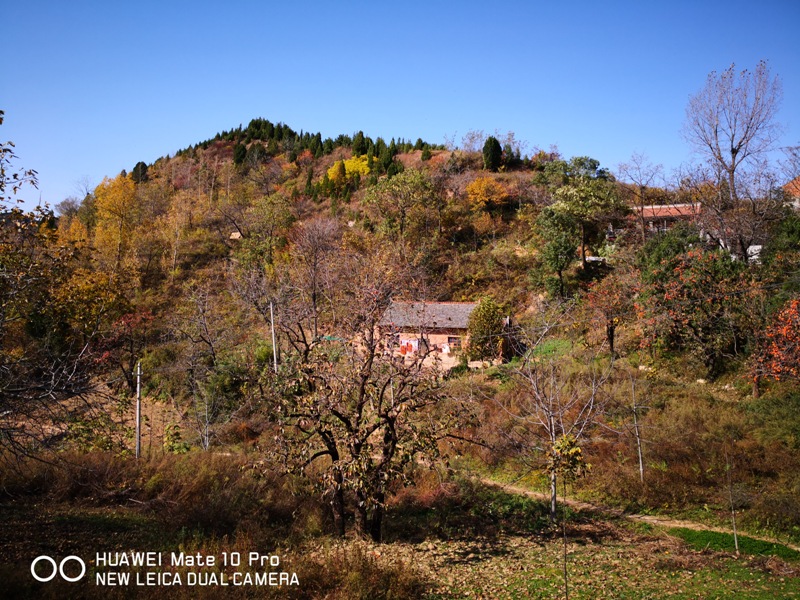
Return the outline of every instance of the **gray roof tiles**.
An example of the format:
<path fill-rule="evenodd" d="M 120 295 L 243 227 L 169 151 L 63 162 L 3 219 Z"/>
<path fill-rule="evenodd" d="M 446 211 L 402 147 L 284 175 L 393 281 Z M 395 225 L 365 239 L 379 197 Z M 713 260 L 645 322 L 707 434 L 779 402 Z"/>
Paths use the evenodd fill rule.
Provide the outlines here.
<path fill-rule="evenodd" d="M 384 314 L 379 324 L 384 327 L 391 326 L 398 328 L 431 329 L 467 329 L 469 317 L 478 303 L 450 302 L 392 302 Z"/>

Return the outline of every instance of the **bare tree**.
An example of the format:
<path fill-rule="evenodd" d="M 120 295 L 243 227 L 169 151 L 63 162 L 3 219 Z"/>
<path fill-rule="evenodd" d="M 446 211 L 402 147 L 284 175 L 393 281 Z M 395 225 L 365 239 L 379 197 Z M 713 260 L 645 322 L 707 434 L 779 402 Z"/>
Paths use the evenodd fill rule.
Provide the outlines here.
<path fill-rule="evenodd" d="M 780 216 L 780 200 L 771 194 L 776 182 L 767 162 L 768 154 L 774 148 L 782 129 L 776 119 L 782 98 L 782 86 L 779 77 L 773 77 L 766 62 L 760 61 L 754 71 L 736 71 L 734 64 L 721 73 L 711 72 L 702 90 L 689 99 L 683 132 L 686 139 L 706 162 L 709 170 L 704 177 L 716 186 L 716 198 L 706 198 L 702 212 L 710 214 L 711 221 L 706 224 L 706 231 L 737 256 L 746 260 L 749 246 L 761 242 L 767 226 Z"/>
<path fill-rule="evenodd" d="M 540 359 L 531 357 L 523 362 L 514 374 L 518 384 L 518 392 L 514 417 L 522 424 L 522 429 L 528 438 L 527 448 L 547 455 L 548 464 L 561 462 L 558 454 L 559 442 L 569 437 L 579 444 L 597 422 L 604 409 L 606 399 L 603 393 L 603 388 L 611 373 L 611 364 L 592 361 L 581 369 L 572 361 L 565 358 Z M 551 520 L 556 521 L 557 497 L 557 482 L 558 468 L 547 468 L 550 479 L 550 504 Z"/>
<path fill-rule="evenodd" d="M 787 182 L 792 182 L 800 176 L 800 145 L 783 147 L 784 159 L 781 163 L 782 174 Z M 795 191 L 795 195 L 800 195 L 800 192 Z"/>
<path fill-rule="evenodd" d="M 707 238 L 742 260 L 747 260 L 751 246 L 764 244 L 774 224 L 784 217 L 784 196 L 777 192 L 778 182 L 776 175 L 765 162 L 761 161 L 752 168 L 739 173 L 737 199 L 733 202 L 729 193 L 727 180 L 720 177 L 719 171 L 707 166 L 696 166 L 682 172 L 677 190 L 678 195 L 693 205 L 697 224 Z"/>
<path fill-rule="evenodd" d="M 518 336 L 525 340 L 526 352 L 512 374 L 514 385 L 509 391 L 495 396 L 502 412 L 507 418 L 498 425 L 509 447 L 533 468 L 543 470 L 550 478 L 550 515 L 553 522 L 557 521 L 557 478 L 565 475 L 564 448 L 577 449 L 600 420 L 606 408 L 609 396 L 605 389 L 613 370 L 613 360 L 602 359 L 590 354 L 583 355 L 573 348 L 569 355 L 548 348 L 548 341 L 555 339 L 564 322 L 569 320 L 572 304 L 566 303 L 559 306 L 541 311 L 537 323 L 528 325 L 520 329 Z"/>
<path fill-rule="evenodd" d="M 184 301 L 176 310 L 171 325 L 171 334 L 177 345 L 174 363 L 164 369 L 177 384 L 164 390 L 168 392 L 177 410 L 193 424 L 203 450 L 209 450 L 214 433 L 214 426 L 232 419 L 240 407 L 242 378 L 239 372 L 239 357 L 234 353 L 241 340 L 237 335 L 236 318 L 232 313 L 225 292 L 217 280 L 210 278 L 202 283 L 190 283 L 187 287 Z"/>
<path fill-rule="evenodd" d="M 461 151 L 468 153 L 475 153 L 480 151 L 487 137 L 483 130 L 469 130 L 463 135 L 461 142 Z"/>
<path fill-rule="evenodd" d="M 687 107 L 684 134 L 689 143 L 712 165 L 726 176 L 731 200 L 735 201 L 739 198 L 738 171 L 756 163 L 773 148 L 781 131 L 780 125 L 775 121 L 782 97 L 782 87 L 780 79 L 772 76 L 766 62 L 761 60 L 753 72 L 746 70 L 736 72 L 734 64 L 721 73 L 711 72 L 702 91 L 691 97 Z"/>
<path fill-rule="evenodd" d="M 341 230 L 338 221 L 328 218 L 316 218 L 300 225 L 295 231 L 293 238 L 296 262 L 293 271 L 296 277 L 292 286 L 301 306 L 308 306 L 310 310 L 309 316 L 312 340 L 318 338 L 320 313 L 323 308 L 322 304 L 332 298 L 333 274 L 333 267 L 335 256 L 340 247 Z"/>
<path fill-rule="evenodd" d="M 618 170 L 619 176 L 632 184 L 634 210 L 639 218 L 642 243 L 646 242 L 646 224 L 644 214 L 644 208 L 650 203 L 648 191 L 656 185 L 663 175 L 663 165 L 653 165 L 645 155 L 640 153 L 634 153 L 628 162 L 619 165 Z"/>

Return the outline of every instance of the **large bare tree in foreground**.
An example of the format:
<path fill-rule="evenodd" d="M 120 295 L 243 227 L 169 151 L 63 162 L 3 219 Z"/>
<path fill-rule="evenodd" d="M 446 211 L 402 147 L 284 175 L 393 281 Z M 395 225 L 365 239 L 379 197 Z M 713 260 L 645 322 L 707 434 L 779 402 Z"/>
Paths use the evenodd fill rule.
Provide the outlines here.
<path fill-rule="evenodd" d="M 320 219 L 301 224 L 294 234 L 286 262 L 275 275 L 246 273 L 240 277 L 240 294 L 266 319 L 273 320 L 282 341 L 282 359 L 277 374 L 265 373 L 264 389 L 272 389 L 272 399 L 279 427 L 269 454 L 292 471 L 306 474 L 319 485 L 330 504 L 336 533 L 343 536 L 348 504 L 353 507 L 356 533 L 380 542 L 385 500 L 393 485 L 403 483 L 417 456 L 436 457 L 439 442 L 454 426 L 461 415 L 457 405 L 449 402 L 437 363 L 423 353 L 407 358 L 395 353 L 393 332 L 380 329 L 379 323 L 394 294 L 410 288 L 409 275 L 390 253 L 364 239 L 349 238 L 330 220 Z"/>

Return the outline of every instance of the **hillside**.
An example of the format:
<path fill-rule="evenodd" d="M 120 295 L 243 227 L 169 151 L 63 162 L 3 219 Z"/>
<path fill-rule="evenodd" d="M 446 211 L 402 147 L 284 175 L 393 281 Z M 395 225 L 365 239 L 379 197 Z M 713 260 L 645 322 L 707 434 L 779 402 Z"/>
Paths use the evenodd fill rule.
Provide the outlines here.
<path fill-rule="evenodd" d="M 627 511 L 669 514 L 723 529 L 800 543 L 800 331 L 797 260 L 800 256 L 800 218 L 776 193 L 744 201 L 727 192 L 723 182 L 685 178 L 674 186 L 652 187 L 619 180 L 595 160 L 536 150 L 526 157 L 512 136 L 488 136 L 462 150 L 356 134 L 329 139 L 256 118 L 247 125 L 106 179 L 86 198 L 59 203 L 56 214 L 4 212 L 0 245 L 4 284 L 0 297 L 0 383 L 4 494 L 13 527 L 37 518 L 19 507 L 51 502 L 77 524 L 78 541 L 65 531 L 38 551 L 88 552 L 85 538 L 104 523 L 133 545 L 155 544 L 149 532 L 164 528 L 164 553 L 179 545 L 207 551 L 277 545 L 296 557 L 321 540 L 350 536 L 396 545 L 397 556 L 407 556 L 407 545 L 432 544 L 427 576 L 371 560 L 383 552 L 370 546 L 356 567 L 361 576 L 405 581 L 415 593 L 465 594 L 463 570 L 507 569 L 510 597 L 532 589 L 519 572 L 524 561 L 557 593 L 560 574 L 533 560 L 538 544 L 555 557 L 562 532 L 575 564 L 587 556 L 616 573 L 611 594 L 636 594 L 624 580 L 655 569 L 656 577 L 642 588 L 657 596 L 669 574 L 699 571 L 710 595 L 734 590 L 723 571 L 757 586 L 747 569 L 767 573 L 762 595 L 797 590 L 797 562 L 743 565 L 595 515 L 573 515 L 563 531 L 563 494 Z M 379 325 L 390 302 L 477 302 L 467 331 L 442 330 L 457 366 L 441 370 L 443 347 L 425 342 L 435 326 L 418 326 L 414 353 L 398 350 L 404 332 Z M 547 502 L 491 497 L 489 515 L 470 501 L 469 475 L 520 481 L 546 495 Z M 145 407 L 143 460 L 132 458 L 134 407 L 139 383 Z M 661 205 L 697 207 L 660 220 L 645 216 Z M 482 545 L 476 550 L 460 537 L 460 528 L 474 527 Z M 14 540 L 15 562 L 26 561 L 31 540 Z M 593 577 L 591 570 L 574 575 L 585 593 Z M 518 557 L 497 566 L 495 551 Z M 446 562 L 448 580 L 431 582 Z M 329 569 L 339 558 L 315 555 Z"/>

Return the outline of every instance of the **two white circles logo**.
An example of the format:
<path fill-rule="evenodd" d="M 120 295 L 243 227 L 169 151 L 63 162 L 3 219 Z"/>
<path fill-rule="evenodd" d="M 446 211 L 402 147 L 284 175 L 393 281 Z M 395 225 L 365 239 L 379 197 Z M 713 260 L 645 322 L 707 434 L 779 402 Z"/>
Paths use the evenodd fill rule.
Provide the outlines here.
<path fill-rule="evenodd" d="M 71 555 L 64 558 L 58 564 L 52 557 L 45 555 L 41 555 L 34 559 L 31 565 L 31 574 L 38 582 L 50 582 L 58 573 L 66 582 L 75 582 L 83 578 L 86 572 L 86 564 L 79 556 Z M 77 562 L 80 566 L 80 574 L 76 576 L 70 576 L 65 573 L 65 565 L 72 561 Z M 50 564 L 52 571 L 49 575 L 43 577 L 38 574 L 36 567 L 39 562 L 45 562 Z"/>

